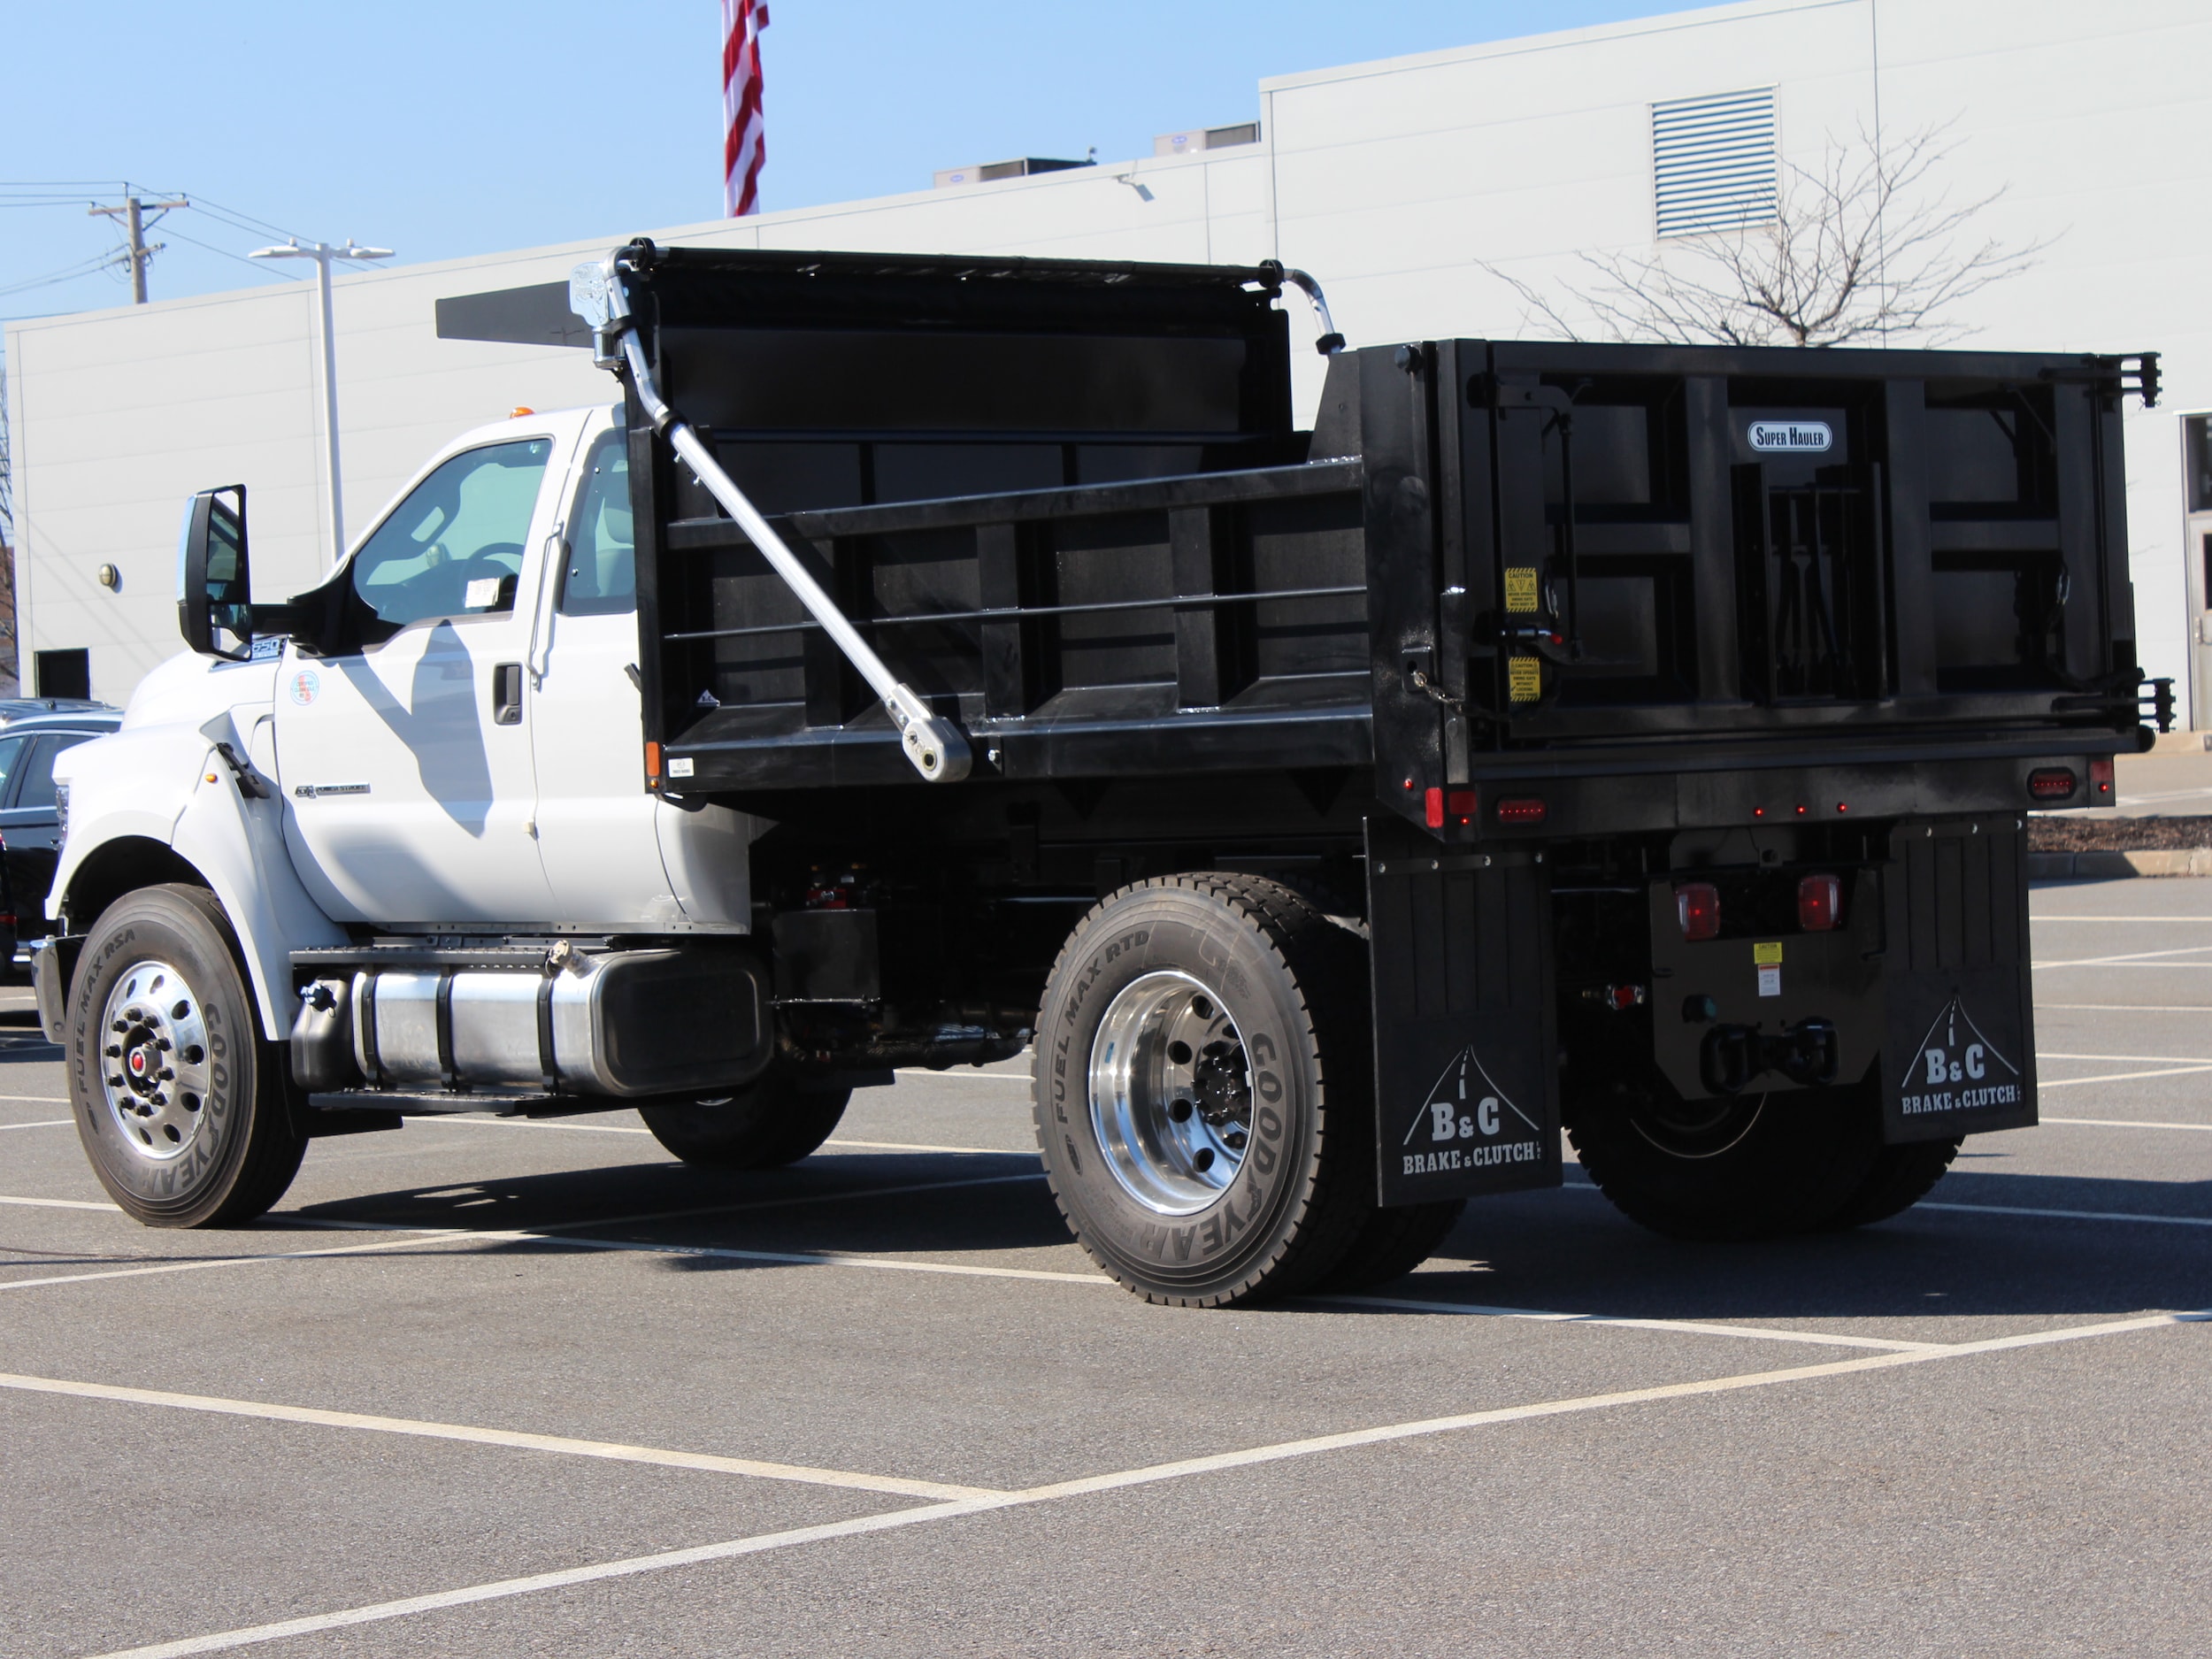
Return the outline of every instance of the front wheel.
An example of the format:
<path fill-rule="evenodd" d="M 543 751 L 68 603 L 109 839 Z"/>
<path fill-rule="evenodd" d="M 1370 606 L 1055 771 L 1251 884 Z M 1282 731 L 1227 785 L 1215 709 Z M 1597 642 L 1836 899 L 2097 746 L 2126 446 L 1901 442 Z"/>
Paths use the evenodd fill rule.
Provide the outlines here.
<path fill-rule="evenodd" d="M 73 1116 L 94 1172 L 119 1207 L 145 1225 L 173 1227 L 231 1225 L 263 1213 L 282 1195 L 298 1169 L 306 1146 L 289 1113 L 281 1052 L 260 1036 L 250 988 L 227 923 L 214 896 L 200 887 L 173 884 L 129 893 L 104 911 L 85 943 L 70 996 L 67 1067 Z"/>
<path fill-rule="evenodd" d="M 1059 1207 L 1078 1240 L 1105 1271 L 1151 1302 L 1212 1307 L 1293 1294 L 1316 1284 L 1344 1258 L 1373 1211 L 1372 1135 L 1363 946 L 1308 899 L 1272 880 L 1202 872 L 1156 879 L 1122 889 L 1100 902 L 1070 936 L 1047 984 L 1034 1052 L 1034 1109 L 1041 1156 Z"/>

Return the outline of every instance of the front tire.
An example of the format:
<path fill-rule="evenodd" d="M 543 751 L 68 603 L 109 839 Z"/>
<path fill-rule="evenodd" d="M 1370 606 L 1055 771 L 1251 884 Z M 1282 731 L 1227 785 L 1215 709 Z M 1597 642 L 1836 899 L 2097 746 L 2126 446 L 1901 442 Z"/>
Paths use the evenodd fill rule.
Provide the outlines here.
<path fill-rule="evenodd" d="M 642 1106 L 638 1110 L 646 1125 L 663 1147 L 682 1161 L 701 1167 L 727 1170 L 764 1170 L 789 1164 L 813 1154 L 833 1131 L 850 1101 L 849 1088 L 811 1090 L 798 1087 L 789 1075 L 773 1065 L 761 1078 L 726 1094 L 683 1103 Z"/>
<path fill-rule="evenodd" d="M 93 1171 L 119 1206 L 146 1225 L 171 1227 L 231 1226 L 265 1211 L 287 1190 L 304 1155 L 305 1139 L 293 1125 L 282 1053 L 261 1037 L 250 987 L 231 929 L 217 901 L 204 888 L 174 883 L 129 893 L 104 911 L 86 941 L 70 996 L 67 1067 L 73 1116 Z"/>
<path fill-rule="evenodd" d="M 1064 1218 L 1088 1254 L 1123 1286 L 1155 1302 L 1207 1308 L 1294 1294 L 1317 1283 L 1342 1260 L 1373 1211 L 1372 1117 L 1363 945 L 1307 898 L 1276 882 L 1240 875 L 1194 872 L 1126 887 L 1101 902 L 1072 933 L 1047 982 L 1034 1053 L 1034 1111 L 1044 1167 Z"/>

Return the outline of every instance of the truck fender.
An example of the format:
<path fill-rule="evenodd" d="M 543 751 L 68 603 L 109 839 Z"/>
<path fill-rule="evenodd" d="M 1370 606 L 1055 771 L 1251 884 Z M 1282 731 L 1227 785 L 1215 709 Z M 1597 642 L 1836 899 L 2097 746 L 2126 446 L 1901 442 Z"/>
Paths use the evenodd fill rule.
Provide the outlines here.
<path fill-rule="evenodd" d="M 81 893 L 102 906 L 119 895 L 110 885 L 124 871 L 123 887 L 179 878 L 188 869 L 219 900 L 240 944 L 266 1037 L 278 1041 L 289 1032 L 292 949 L 346 943 L 346 933 L 315 904 L 294 869 L 281 833 L 284 804 L 274 779 L 271 716 L 245 710 L 254 730 L 243 733 L 229 710 L 201 725 L 131 727 L 66 753 L 71 795 L 68 833 L 48 902 L 52 915 Z M 169 849 L 170 861 L 147 858 L 150 842 Z M 223 745 L 239 760 L 237 771 L 223 756 Z M 80 928 L 92 918 L 78 914 Z"/>

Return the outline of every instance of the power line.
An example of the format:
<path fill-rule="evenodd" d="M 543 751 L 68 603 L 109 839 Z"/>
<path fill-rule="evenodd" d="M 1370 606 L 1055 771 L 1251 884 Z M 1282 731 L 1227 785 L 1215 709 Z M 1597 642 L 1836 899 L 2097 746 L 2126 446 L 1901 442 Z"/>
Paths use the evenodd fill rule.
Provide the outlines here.
<path fill-rule="evenodd" d="M 117 218 L 125 228 L 134 304 L 148 303 L 147 270 L 153 254 L 161 250 L 163 244 L 146 244 L 144 231 L 165 218 L 169 211 L 188 207 L 191 204 L 185 197 L 149 202 L 135 195 L 127 195 L 125 201 L 119 205 L 93 205 L 88 209 L 88 215 Z M 154 212 L 151 220 L 144 217 L 149 208 Z"/>

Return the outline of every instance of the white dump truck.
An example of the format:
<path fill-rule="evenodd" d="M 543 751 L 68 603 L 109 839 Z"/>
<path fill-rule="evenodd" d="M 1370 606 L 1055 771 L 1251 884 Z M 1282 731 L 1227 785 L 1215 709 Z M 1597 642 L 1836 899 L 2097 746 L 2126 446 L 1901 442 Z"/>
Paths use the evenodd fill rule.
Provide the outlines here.
<path fill-rule="evenodd" d="M 318 589 L 276 603 L 252 595 L 244 487 L 196 496 L 180 542 L 181 653 L 140 684 L 119 730 L 61 757 L 65 837 L 34 977 L 91 1164 L 119 1205 L 152 1225 L 234 1225 L 277 1201 L 312 1139 L 455 1110 L 555 1115 L 633 1103 L 671 1151 L 702 1164 L 770 1169 L 818 1148 L 858 1086 L 1034 1050 L 1039 1148 L 1070 1227 L 1110 1273 L 1151 1298 L 1203 1306 L 1391 1277 L 1423 1259 L 1473 1195 L 1558 1183 L 1563 1125 L 1592 1178 L 1638 1220 L 1680 1237 L 1750 1237 L 1879 1219 L 1925 1194 L 1968 1133 L 2034 1122 L 2024 819 L 2030 806 L 2110 804 L 2113 755 L 2144 742 L 2127 566 L 2118 400 L 2156 390 L 2151 358 L 1540 345 L 1462 339 L 1345 350 L 1310 280 L 1274 264 L 1246 268 L 664 250 L 633 242 L 559 290 L 480 296 L 474 313 L 551 309 L 619 380 L 622 402 L 484 426 L 432 455 Z M 1329 365 L 1314 429 L 1293 427 L 1286 284 L 1306 289 Z"/>

